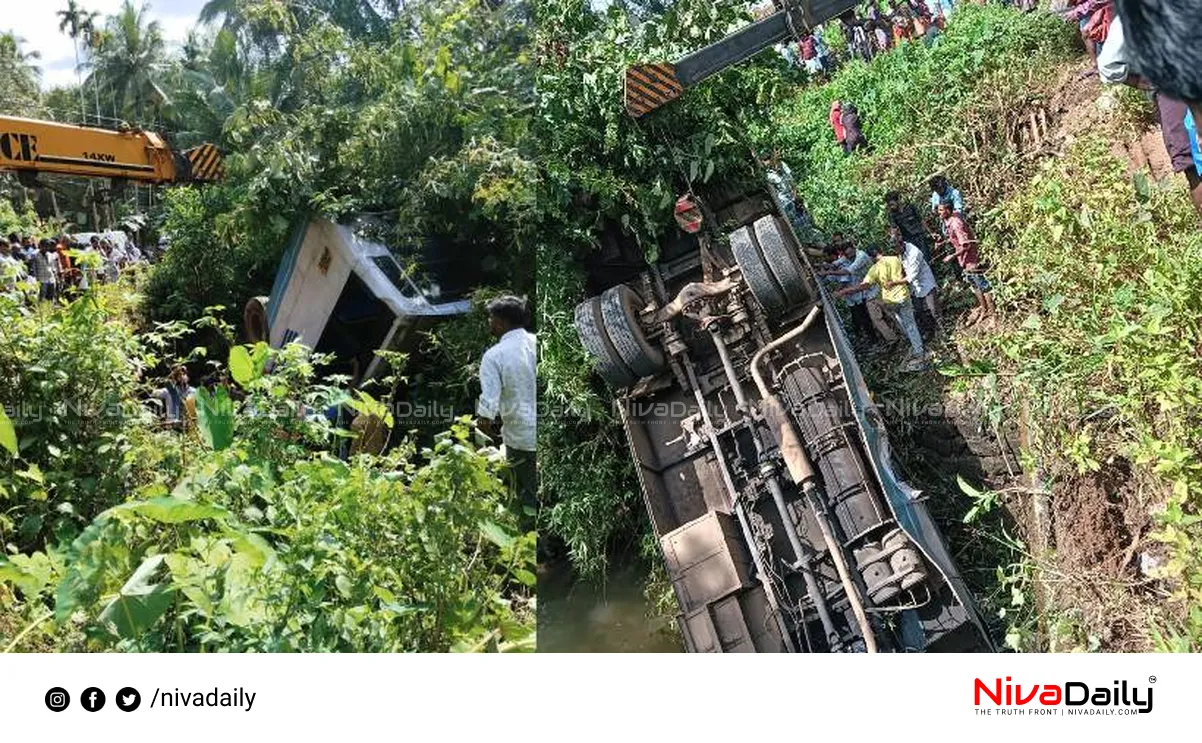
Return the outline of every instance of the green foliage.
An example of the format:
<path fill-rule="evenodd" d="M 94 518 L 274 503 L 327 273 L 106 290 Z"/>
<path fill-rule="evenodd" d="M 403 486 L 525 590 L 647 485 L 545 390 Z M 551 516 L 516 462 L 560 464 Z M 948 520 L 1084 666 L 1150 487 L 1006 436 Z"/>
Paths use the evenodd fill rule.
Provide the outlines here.
<path fill-rule="evenodd" d="M 219 305 L 228 308 L 231 318 L 240 316 L 240 309 L 251 296 L 268 293 L 273 270 L 285 246 L 289 223 L 283 218 L 262 220 L 247 206 L 247 189 L 234 182 L 202 188 L 174 188 L 165 193 L 163 232 L 172 236 L 171 246 L 152 270 L 145 294 L 144 312 L 151 320 L 194 320 L 203 316 L 207 307 Z"/>
<path fill-rule="evenodd" d="M 106 19 L 103 31 L 95 36 L 94 52 L 89 61 L 92 85 L 107 87 L 112 109 L 103 114 L 140 122 L 158 119 L 167 100 L 161 87 L 161 76 L 166 58 L 166 46 L 160 22 L 149 19 L 150 6 L 146 2 L 136 7 L 132 0 L 125 0 L 120 9 Z"/>
<path fill-rule="evenodd" d="M 482 285 L 501 285 L 519 293 L 533 290 L 533 247 L 530 241 L 539 176 L 530 153 L 529 124 L 533 81 L 526 61 L 522 3 L 507 3 L 502 11 L 484 12 L 476 0 L 443 0 L 407 7 L 396 19 L 397 33 L 383 41 L 370 24 L 339 25 L 337 13 L 309 15 L 300 7 L 280 7 L 283 17 L 254 16 L 276 31 L 269 37 L 279 52 L 263 59 L 238 50 L 233 38 L 251 34 L 239 13 L 268 5 L 254 2 L 226 12 L 227 31 L 216 35 L 207 51 L 195 48 L 178 80 L 192 121 L 209 122 L 194 134 L 217 139 L 225 148 L 226 183 L 201 189 L 174 189 L 165 196 L 162 231 L 174 240 L 165 260 L 155 267 L 146 309 L 157 318 L 195 318 L 205 306 L 225 305 L 231 320 L 249 297 L 267 292 L 291 227 L 317 213 L 336 220 L 366 211 L 381 218 L 368 236 L 391 246 L 421 273 L 424 244 L 437 244 L 437 257 L 459 266 L 452 291 L 467 291 Z"/>
<path fill-rule="evenodd" d="M 214 450 L 226 449 L 233 441 L 234 420 L 231 401 L 227 390 L 219 386 L 213 394 L 203 388 L 197 391 L 196 406 L 197 424 L 201 437 L 207 446 Z"/>
<path fill-rule="evenodd" d="M 7 381 L 0 390 L 0 406 L 8 410 L 18 443 L 16 455 L 0 463 L 0 543 L 24 550 L 53 534 L 72 531 L 106 506 L 127 481 L 138 478 L 139 463 L 132 453 L 140 435 L 129 430 L 145 416 L 141 409 L 124 405 L 137 389 L 136 377 L 148 364 L 150 353 L 139 345 L 128 328 L 108 321 L 115 307 L 124 302 L 117 287 L 71 304 L 30 308 L 13 296 L 0 293 L 0 375 Z"/>
<path fill-rule="evenodd" d="M 397 394 L 409 403 L 416 419 L 401 419 L 397 425 L 399 431 L 415 431 L 423 440 L 442 430 L 444 424 L 427 414 L 451 410 L 473 410 L 480 393 L 479 364 L 484 350 L 497 341 L 491 334 L 486 306 L 489 301 L 499 295 L 512 293 L 508 289 L 489 287 L 479 289 L 471 294 L 472 308 L 468 313 L 442 321 L 435 329 L 424 334 L 410 356 L 419 363 L 409 364 L 407 359 L 403 360 L 405 372 Z M 388 391 L 393 382 L 386 379 L 370 386 L 372 392 Z"/>
<path fill-rule="evenodd" d="M 658 240 L 672 224 L 670 209 L 681 189 L 719 177 L 750 176 L 749 148 L 742 130 L 749 118 L 766 113 L 766 106 L 782 94 L 784 61 L 777 55 L 765 55 L 750 64 L 729 70 L 640 121 L 631 120 L 623 108 L 622 82 L 627 65 L 673 58 L 717 40 L 750 19 L 740 7 L 688 0 L 676 3 L 661 16 L 631 28 L 625 14 L 615 7 L 604 14 L 593 13 L 582 0 L 556 0 L 538 5 L 537 131 L 550 190 L 546 201 L 569 212 L 560 218 L 571 222 L 559 251 L 588 249 L 593 238 L 588 231 L 608 221 L 620 225 L 639 240 L 650 260 L 655 258 Z"/>
<path fill-rule="evenodd" d="M 26 201 L 25 208 L 19 212 L 9 200 L 0 198 L 0 237 L 7 239 L 8 235 L 15 232 L 23 236 L 27 234 L 33 235 L 40 234 L 40 223 L 30 204 Z"/>
<path fill-rule="evenodd" d="M 1104 462 L 1130 461 L 1163 503 L 1155 536 L 1170 556 L 1156 573 L 1173 587 L 1176 612 L 1164 621 L 1181 624 L 1180 631 L 1196 649 L 1202 637 L 1202 625 L 1188 609 L 1202 600 L 1202 561 L 1198 553 L 1202 465 L 1196 453 L 1202 450 L 1202 365 L 1196 352 L 1202 339 L 1200 263 L 1202 244 L 1188 200 L 1180 190 L 1149 187 L 1133 189 L 1125 168 L 1100 137 L 1080 141 L 1065 158 L 1049 162 L 1024 190 L 992 212 L 984 233 L 986 250 L 995 258 L 999 305 L 1007 307 L 1007 324 L 996 334 L 977 336 L 965 345 L 970 356 L 997 360 L 1002 398 L 1011 411 L 1026 410 L 1025 421 L 1032 427 L 1034 452 L 1045 462 L 1065 462 L 1067 477 L 1099 470 Z"/>
<path fill-rule="evenodd" d="M 10 115 L 30 115 L 36 110 L 38 103 L 38 90 L 40 69 L 35 63 L 41 54 L 37 51 L 24 51 L 25 40 L 12 32 L 0 33 L 0 110 Z"/>
<path fill-rule="evenodd" d="M 982 491 L 974 487 L 965 481 L 962 476 L 957 475 L 957 483 L 961 491 L 973 501 L 973 505 L 963 518 L 964 523 L 972 523 L 978 521 L 982 516 L 991 512 L 998 505 L 1000 494 L 995 491 L 989 490 Z"/>
<path fill-rule="evenodd" d="M 360 455 L 343 462 L 328 452 L 351 434 L 323 414 L 348 400 L 344 390 L 314 379 L 316 360 L 302 347 L 234 346 L 229 369 L 238 393 L 220 384 L 198 392 L 196 429 L 158 431 L 138 401 L 138 374 L 189 330 L 177 323 L 159 326 L 139 342 L 117 317 L 125 306 L 117 286 L 69 305 L 28 309 L 16 302 L 3 305 L 3 351 L 22 355 L 0 358 L 7 380 L 5 407 L 17 410 L 18 458 L 9 456 L 6 433 L 0 430 L 0 542 L 0 647 L 145 651 L 297 651 L 532 650 L 534 637 L 534 534 L 519 531 L 497 451 L 472 445 L 470 420 L 460 418 L 423 449 L 406 440 L 384 456 Z M 80 398 L 83 391 L 123 411 L 120 416 L 86 407 L 34 417 L 20 401 Z M 374 408 L 382 402 L 363 395 Z"/>
<path fill-rule="evenodd" d="M 603 574 L 612 551 L 629 550 L 646 527 L 637 486 L 622 437 L 608 409 L 610 395 L 599 388 L 572 326 L 572 308 L 587 296 L 583 266 L 596 249 L 600 230 L 617 228 L 653 261 L 661 238 L 673 227 L 672 206 L 677 195 L 688 188 L 754 176 L 744 126 L 783 94 L 789 76 L 779 55 L 766 55 L 720 75 L 639 122 L 629 118 L 622 106 L 622 77 L 627 64 L 671 59 L 718 39 L 749 19 L 738 5 L 684 0 L 634 26 L 617 6 L 596 14 L 581 0 L 554 0 L 536 5 L 537 107 L 533 129 L 545 175 L 539 202 L 542 229 L 537 239 L 540 382 L 546 387 L 541 405 L 555 414 L 541 418 L 539 466 L 543 501 L 551 504 L 542 531 L 566 542 L 575 568 L 595 578 Z"/>
<path fill-rule="evenodd" d="M 1059 19 L 1046 13 L 1021 14 L 1000 5 L 969 5 L 959 8 L 936 45 L 911 43 L 874 58 L 871 62 L 849 61 L 829 84 L 808 88 L 774 108 L 770 123 L 753 127 L 753 137 L 761 147 L 778 149 L 793 169 L 802 197 L 818 224 L 828 231 L 840 230 L 859 239 L 882 240 L 884 229 L 883 195 L 892 188 L 907 193 L 926 193 L 926 177 L 941 171 L 974 197 L 994 196 L 1002 167 L 1013 157 L 1004 147 L 1004 123 L 1039 95 L 1040 86 L 1049 82 L 1048 71 L 1076 54 L 1075 33 Z M 833 100 L 855 103 L 874 154 L 846 156 L 836 143 L 827 117 Z M 973 133 L 989 132 L 988 151 L 977 151 Z"/>
<path fill-rule="evenodd" d="M 533 534 L 518 535 L 501 499 L 505 489 L 495 475 L 496 462 L 468 445 L 469 426 L 463 421 L 422 455 L 426 463 L 414 467 L 401 454 L 377 463 L 368 457 L 345 463 L 319 454 L 279 464 L 254 456 L 246 440 L 205 460 L 168 495 L 160 488 L 145 490 L 135 500 L 104 512 L 76 540 L 33 564 L 0 566 L 0 575 L 24 581 L 23 593 L 39 584 L 60 625 L 80 625 L 90 649 L 111 647 L 124 650 L 321 651 L 364 652 L 419 650 L 529 649 L 532 637 Z"/>

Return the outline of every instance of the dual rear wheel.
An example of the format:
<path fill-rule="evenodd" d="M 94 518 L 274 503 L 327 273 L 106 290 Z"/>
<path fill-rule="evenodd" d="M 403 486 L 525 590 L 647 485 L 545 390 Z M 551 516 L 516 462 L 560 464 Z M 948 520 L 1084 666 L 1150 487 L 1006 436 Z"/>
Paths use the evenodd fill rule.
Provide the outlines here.
<path fill-rule="evenodd" d="M 611 387 L 624 388 L 643 378 L 659 373 L 667 366 L 663 351 L 648 342 L 638 320 L 639 312 L 644 303 L 641 297 L 626 285 L 617 285 L 577 306 L 575 313 L 575 325 L 582 344 L 594 361 L 596 370 Z M 786 230 L 774 215 L 766 215 L 748 226 L 741 227 L 728 235 L 733 255 L 752 294 L 769 316 L 776 317 L 810 299 L 800 259 L 785 237 Z"/>
<path fill-rule="evenodd" d="M 809 293 L 800 258 L 784 236 L 786 230 L 774 215 L 767 215 L 755 221 L 752 225 L 739 228 L 729 235 L 732 252 L 750 291 L 769 316 L 777 316 L 809 300 Z"/>
<path fill-rule="evenodd" d="M 625 285 L 617 285 L 577 306 L 575 313 L 575 325 L 582 344 L 594 360 L 597 371 L 610 386 L 617 388 L 627 387 L 639 379 L 656 374 L 666 366 L 663 352 L 649 343 L 638 321 L 639 310 L 643 302 L 639 295 Z"/>

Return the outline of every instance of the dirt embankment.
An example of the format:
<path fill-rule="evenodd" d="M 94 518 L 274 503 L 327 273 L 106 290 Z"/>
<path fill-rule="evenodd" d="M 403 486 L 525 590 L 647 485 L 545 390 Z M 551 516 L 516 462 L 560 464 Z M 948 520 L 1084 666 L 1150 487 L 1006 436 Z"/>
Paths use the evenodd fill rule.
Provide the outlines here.
<path fill-rule="evenodd" d="M 913 484 L 927 491 L 965 575 L 990 614 L 1000 641 L 1016 613 L 1031 612 L 1032 606 L 1016 605 L 1015 590 L 1024 592 L 1035 609 L 1028 626 L 1032 638 L 1023 648 L 1045 650 L 1149 651 L 1154 646 L 1148 631 L 1148 614 L 1163 598 L 1157 583 L 1146 576 L 1149 567 L 1163 559 L 1157 544 L 1148 538 L 1159 492 L 1124 460 L 1108 460 L 1098 471 L 1082 474 L 1069 462 L 1034 462 L 1022 456 L 1026 433 L 1021 420 L 1010 419 L 993 426 L 985 405 L 972 401 L 962 390 L 932 374 L 931 385 L 942 386 L 936 414 L 920 421 L 890 421 L 891 437 Z M 1046 157 L 1056 157 L 1080 137 L 1096 133 L 1110 138 L 1112 152 L 1128 163 L 1132 174 L 1142 170 L 1153 182 L 1174 177 L 1151 101 L 1141 102 L 1140 93 L 1103 86 L 1084 61 L 1058 71 L 1054 82 L 1015 119 L 1033 123 L 1007 141 L 1032 164 Z M 997 497 L 988 520 L 964 522 L 965 514 L 978 503 L 958 488 L 957 477 Z M 991 323 L 959 324 L 943 351 L 955 356 L 961 339 L 995 330 Z M 993 185 L 992 197 L 1020 190 L 1034 169 L 1026 166 L 1009 173 L 1012 182 Z"/>
<path fill-rule="evenodd" d="M 1047 106 L 1057 124 L 1050 140 L 1063 145 L 1068 144 L 1078 137 L 1101 130 L 1114 131 L 1114 122 L 1119 109 L 1134 106 L 1141 96 L 1148 101 L 1146 111 L 1128 112 L 1126 118 L 1133 119 L 1141 125 L 1138 135 L 1118 137 L 1112 140 L 1111 151 L 1117 156 L 1129 163 L 1130 172 L 1146 171 L 1155 182 L 1174 176 L 1169 157 L 1164 145 L 1160 126 L 1153 113 L 1155 109 L 1152 96 L 1118 86 L 1104 86 L 1088 64 L 1084 62 L 1063 70 Z"/>

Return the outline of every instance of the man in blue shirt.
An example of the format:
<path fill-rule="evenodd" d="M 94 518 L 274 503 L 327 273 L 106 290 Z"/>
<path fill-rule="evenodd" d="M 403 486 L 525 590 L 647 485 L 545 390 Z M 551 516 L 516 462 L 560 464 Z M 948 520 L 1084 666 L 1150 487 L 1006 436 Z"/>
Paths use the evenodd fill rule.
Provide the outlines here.
<path fill-rule="evenodd" d="M 944 175 L 936 175 L 930 179 L 929 183 L 932 193 L 929 201 L 933 213 L 937 211 L 940 203 L 945 200 L 950 200 L 953 205 L 953 212 L 963 214 L 964 210 L 963 200 L 959 190 L 951 186 Z"/>
<path fill-rule="evenodd" d="M 874 327 L 885 343 L 892 343 L 898 336 L 885 320 L 884 309 L 880 304 L 880 288 L 874 285 L 862 290 L 841 295 L 851 311 L 853 326 L 862 337 L 870 338 Z M 836 281 L 856 285 L 863 283 L 864 277 L 875 261 L 866 251 L 858 249 L 840 233 L 834 233 L 831 240 L 832 246 L 838 250 L 840 255 L 832 264 L 833 268 L 818 272 Z"/>

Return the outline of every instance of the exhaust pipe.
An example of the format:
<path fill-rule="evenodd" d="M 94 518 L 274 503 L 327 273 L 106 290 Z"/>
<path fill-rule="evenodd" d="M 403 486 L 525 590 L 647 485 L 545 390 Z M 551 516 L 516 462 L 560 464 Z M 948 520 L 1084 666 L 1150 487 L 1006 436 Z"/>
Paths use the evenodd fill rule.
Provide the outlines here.
<path fill-rule="evenodd" d="M 811 553 L 802 542 L 795 523 L 788 510 L 779 480 L 775 472 L 765 470 L 766 481 L 775 506 L 780 516 L 787 538 L 794 553 L 797 566 L 801 572 L 807 591 L 814 603 L 829 644 L 836 649 L 842 644 L 831 617 L 823 595 L 813 574 Z M 747 399 L 740 384 L 720 329 L 717 323 L 711 323 L 709 328 L 738 407 L 742 411 L 748 411 Z M 762 457 L 764 448 L 758 433 L 752 436 L 758 456 Z"/>
<path fill-rule="evenodd" d="M 777 442 L 791 479 L 801 488 L 809 503 L 825 543 L 831 556 L 865 642 L 867 653 L 877 653 L 875 638 L 860 596 L 852 578 L 841 546 L 836 540 L 818 491 L 814 467 L 779 397 L 772 392 L 759 369 L 768 354 L 805 333 L 817 318 L 822 309 L 816 305 L 799 326 L 764 346 L 753 358 L 750 365 L 753 378 L 761 396 L 761 408 L 765 421 Z M 723 346 L 718 346 L 725 363 L 726 357 Z M 781 513 L 787 524 L 793 524 L 786 514 Z"/>

